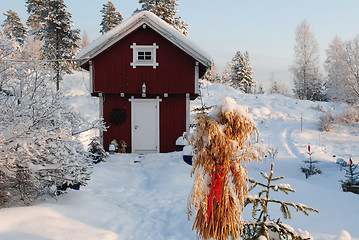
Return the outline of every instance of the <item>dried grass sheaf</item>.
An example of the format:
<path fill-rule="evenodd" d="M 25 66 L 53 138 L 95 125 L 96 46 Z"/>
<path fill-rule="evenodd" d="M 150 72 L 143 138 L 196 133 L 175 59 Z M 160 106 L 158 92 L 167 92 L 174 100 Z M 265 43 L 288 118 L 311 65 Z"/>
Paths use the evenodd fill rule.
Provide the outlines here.
<path fill-rule="evenodd" d="M 243 227 L 242 212 L 245 199 L 248 194 L 248 183 L 247 170 L 245 164 L 262 158 L 259 147 L 250 144 L 250 138 L 256 129 L 256 125 L 244 107 L 236 104 L 235 100 L 230 98 L 226 98 L 223 105 L 212 111 L 209 115 L 201 114 L 197 116 L 198 123 L 194 134 L 191 141 L 194 148 L 193 169 L 190 176 L 192 176 L 196 173 L 194 185 L 188 203 L 188 217 L 190 218 L 192 214 L 192 206 L 196 216 L 193 227 L 198 232 L 198 238 L 205 240 L 212 238 L 224 240 L 230 237 L 234 239 L 239 239 Z M 213 195 L 212 208 L 208 214 L 211 188 L 212 184 L 217 185 L 221 187 L 218 196 L 214 190 Z M 213 177 L 221 178 L 221 184 Z"/>

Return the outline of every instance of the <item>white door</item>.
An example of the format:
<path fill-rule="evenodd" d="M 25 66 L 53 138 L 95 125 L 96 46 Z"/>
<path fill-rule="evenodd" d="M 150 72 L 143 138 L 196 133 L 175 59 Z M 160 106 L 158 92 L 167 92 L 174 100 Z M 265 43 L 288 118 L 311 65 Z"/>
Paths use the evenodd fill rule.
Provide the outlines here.
<path fill-rule="evenodd" d="M 156 99 L 132 99 L 131 103 L 132 129 L 132 153 L 154 153 L 159 152 L 159 101 Z"/>

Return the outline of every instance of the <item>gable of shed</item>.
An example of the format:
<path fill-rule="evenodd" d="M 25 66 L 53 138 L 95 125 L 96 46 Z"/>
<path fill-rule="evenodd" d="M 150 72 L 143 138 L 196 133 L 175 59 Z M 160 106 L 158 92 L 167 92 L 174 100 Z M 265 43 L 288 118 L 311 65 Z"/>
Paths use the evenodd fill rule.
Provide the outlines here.
<path fill-rule="evenodd" d="M 192 57 L 206 68 L 210 67 L 211 60 L 209 56 L 187 37 L 167 23 L 154 14 L 147 11 L 143 11 L 132 16 L 132 17 L 94 41 L 83 49 L 76 55 L 79 60 L 79 65 L 85 68 L 88 64 L 89 60 L 95 57 L 99 54 L 104 51 L 111 46 L 121 39 L 125 37 L 133 31 L 137 29 L 144 24 L 151 27 L 154 30 Z"/>
<path fill-rule="evenodd" d="M 161 35 L 149 27 L 144 28 L 140 27 L 104 51 L 93 59 L 94 69 L 94 78 L 96 79 L 94 87 L 95 92 L 112 93 L 137 93 L 144 82 L 147 86 L 147 93 L 152 94 L 168 93 L 173 94 L 194 93 L 195 89 L 194 80 L 196 60 L 180 49 Z M 131 47 L 135 43 L 138 45 L 147 45 L 151 46 L 155 43 L 158 47 L 156 55 L 156 61 L 160 65 L 156 68 L 145 66 L 135 68 L 131 66 L 133 51 Z"/>

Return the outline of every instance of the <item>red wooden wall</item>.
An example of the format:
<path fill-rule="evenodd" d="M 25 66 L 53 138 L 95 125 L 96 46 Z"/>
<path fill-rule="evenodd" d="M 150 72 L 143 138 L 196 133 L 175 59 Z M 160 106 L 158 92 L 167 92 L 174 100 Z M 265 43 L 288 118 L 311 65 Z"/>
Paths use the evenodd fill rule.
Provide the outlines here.
<path fill-rule="evenodd" d="M 194 93 L 195 60 L 190 56 L 149 27 L 145 28 L 140 27 L 104 51 L 93 59 L 94 73 L 94 91 L 105 93 L 140 93 L 142 84 L 146 83 L 148 94 L 157 94 L 168 93 L 177 94 Z M 133 49 L 129 47 L 134 43 L 137 45 L 151 45 L 155 42 L 159 47 L 156 53 L 156 61 L 160 65 L 155 69 L 151 66 L 138 66 L 134 69 L 130 64 L 133 59 Z"/>
<path fill-rule="evenodd" d="M 175 143 L 178 137 L 182 136 L 182 134 L 186 129 L 186 102 L 185 95 L 171 95 L 168 97 L 161 97 L 160 108 L 160 152 L 168 152 L 175 151 Z M 113 139 L 119 140 L 125 140 L 128 144 L 127 152 L 131 152 L 131 103 L 128 97 L 121 97 L 117 94 L 107 94 L 105 96 L 103 106 L 104 117 L 106 124 L 109 128 L 107 132 L 104 132 L 104 146 L 107 151 L 110 143 Z M 112 125 L 109 119 L 109 112 L 115 108 L 123 108 L 126 112 L 126 121 L 120 125 Z"/>

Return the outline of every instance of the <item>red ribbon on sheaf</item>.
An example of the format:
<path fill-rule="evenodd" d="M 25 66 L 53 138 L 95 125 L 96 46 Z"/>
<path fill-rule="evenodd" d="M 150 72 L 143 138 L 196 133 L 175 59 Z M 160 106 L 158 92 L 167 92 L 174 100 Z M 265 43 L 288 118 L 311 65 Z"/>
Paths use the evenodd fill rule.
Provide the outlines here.
<path fill-rule="evenodd" d="M 223 174 L 211 174 L 213 175 L 212 179 L 210 195 L 208 210 L 207 218 L 207 222 L 209 222 L 211 211 L 213 203 L 213 191 L 214 189 L 217 196 L 218 201 L 221 201 L 220 194 L 221 194 L 222 184 L 221 180 L 225 175 L 225 173 L 221 173 Z M 220 166 L 215 168 L 217 170 L 225 168 L 222 166 Z M 215 189 L 214 187 L 215 184 Z"/>

